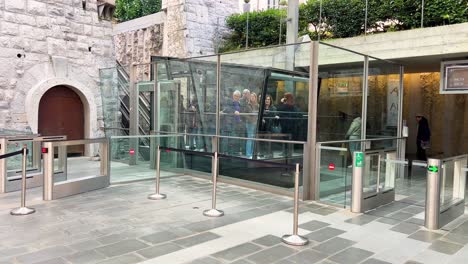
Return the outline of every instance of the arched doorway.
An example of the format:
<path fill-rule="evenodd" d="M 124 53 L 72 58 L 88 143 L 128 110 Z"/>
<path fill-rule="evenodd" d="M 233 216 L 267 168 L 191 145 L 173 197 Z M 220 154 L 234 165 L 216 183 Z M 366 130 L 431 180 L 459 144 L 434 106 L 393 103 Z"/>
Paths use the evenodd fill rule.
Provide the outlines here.
<path fill-rule="evenodd" d="M 84 137 L 84 108 L 80 96 L 71 89 L 65 86 L 55 86 L 47 91 L 42 97 L 39 104 L 38 133 L 45 136 L 60 135 L 67 135 L 68 140 L 83 139 Z M 84 147 L 82 146 L 67 147 L 69 155 L 84 155 Z"/>

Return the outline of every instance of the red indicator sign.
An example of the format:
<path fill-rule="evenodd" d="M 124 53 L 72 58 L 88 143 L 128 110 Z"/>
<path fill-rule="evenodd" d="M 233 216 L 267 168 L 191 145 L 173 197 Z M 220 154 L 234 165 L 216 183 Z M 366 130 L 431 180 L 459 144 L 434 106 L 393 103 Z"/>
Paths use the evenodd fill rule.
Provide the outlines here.
<path fill-rule="evenodd" d="M 134 149 L 130 149 L 129 152 L 129 154 L 133 156 L 135 154 L 135 150 Z"/>
<path fill-rule="evenodd" d="M 43 147 L 42 149 L 41 147 L 41 153 L 48 153 L 48 149 Z"/>
<path fill-rule="evenodd" d="M 171 150 L 167 149 L 166 150 L 167 153 L 171 152 Z"/>
<path fill-rule="evenodd" d="M 328 165 L 328 169 L 331 170 L 335 170 L 335 164 L 332 163 Z"/>

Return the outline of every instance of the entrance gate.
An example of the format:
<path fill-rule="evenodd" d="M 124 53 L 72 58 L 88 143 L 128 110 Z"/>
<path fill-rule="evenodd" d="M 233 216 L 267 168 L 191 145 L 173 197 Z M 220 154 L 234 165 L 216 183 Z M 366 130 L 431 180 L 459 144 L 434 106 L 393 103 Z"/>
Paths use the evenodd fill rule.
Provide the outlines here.
<path fill-rule="evenodd" d="M 27 187 L 32 188 L 42 186 L 43 182 L 43 169 L 41 155 L 41 148 L 44 141 L 53 141 L 66 140 L 67 136 L 50 136 L 28 135 L 17 135 L 15 136 L 6 136 L 0 137 L 0 155 L 19 150 L 25 145 L 26 145 L 30 152 L 28 156 L 26 172 Z M 21 160 L 19 159 L 10 158 L 0 160 L 0 193 L 3 193 L 17 191 L 21 189 Z M 56 178 L 61 177 L 66 179 L 66 152 L 64 148 L 58 148 L 58 163 L 53 172 Z"/>

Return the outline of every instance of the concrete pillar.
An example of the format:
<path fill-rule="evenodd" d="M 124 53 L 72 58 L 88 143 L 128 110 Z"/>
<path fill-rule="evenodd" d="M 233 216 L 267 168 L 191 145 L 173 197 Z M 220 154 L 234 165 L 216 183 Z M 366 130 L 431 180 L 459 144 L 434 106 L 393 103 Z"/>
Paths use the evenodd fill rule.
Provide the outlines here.
<path fill-rule="evenodd" d="M 298 34 L 298 28 L 299 8 L 299 0 L 288 0 L 288 15 L 287 30 L 286 43 L 293 43 L 297 42 Z"/>

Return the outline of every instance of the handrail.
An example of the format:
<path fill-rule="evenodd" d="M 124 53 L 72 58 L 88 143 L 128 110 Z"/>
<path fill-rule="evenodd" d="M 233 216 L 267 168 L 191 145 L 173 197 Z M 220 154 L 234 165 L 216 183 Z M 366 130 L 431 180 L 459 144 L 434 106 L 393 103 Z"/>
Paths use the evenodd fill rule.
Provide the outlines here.
<path fill-rule="evenodd" d="M 462 158 L 466 159 L 468 158 L 468 154 L 462 154 L 464 155 L 460 155 L 446 158 L 442 159 L 441 160 L 442 163 L 445 162 L 456 160 L 462 159 Z"/>
<path fill-rule="evenodd" d="M 106 143 L 108 139 L 106 138 L 97 138 L 93 139 L 84 139 L 78 140 L 60 141 L 53 141 L 51 142 L 53 147 L 58 146 L 70 146 L 87 144 L 102 143 Z"/>
<path fill-rule="evenodd" d="M 8 140 L 9 141 L 19 141 L 24 140 L 24 141 L 28 140 L 32 140 L 32 138 L 41 136 L 39 135 L 41 134 L 26 134 L 22 135 L 0 135 L 0 138 L 4 138 Z"/>
<path fill-rule="evenodd" d="M 393 140 L 407 139 L 407 137 L 392 137 L 388 138 L 381 138 L 363 139 L 349 140 L 331 141 L 318 142 L 316 143 L 317 145 L 328 144 L 344 143 L 353 142 L 361 142 L 374 141 Z"/>
<path fill-rule="evenodd" d="M 110 136 L 110 139 L 117 139 L 134 138 L 162 138 L 177 137 L 181 137 L 184 135 L 129 135 L 127 136 Z"/>
<path fill-rule="evenodd" d="M 182 136 L 183 135 L 193 136 L 208 137 L 214 137 L 221 138 L 234 139 L 249 140 L 258 141 L 269 142 L 280 143 L 295 144 L 299 144 L 304 145 L 308 143 L 306 141 L 302 141 L 282 140 L 273 140 L 254 138 L 239 137 L 225 136 L 219 135 L 201 134 L 181 133 L 175 132 L 155 131 L 150 131 L 151 134 L 173 134 Z"/>

